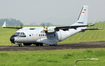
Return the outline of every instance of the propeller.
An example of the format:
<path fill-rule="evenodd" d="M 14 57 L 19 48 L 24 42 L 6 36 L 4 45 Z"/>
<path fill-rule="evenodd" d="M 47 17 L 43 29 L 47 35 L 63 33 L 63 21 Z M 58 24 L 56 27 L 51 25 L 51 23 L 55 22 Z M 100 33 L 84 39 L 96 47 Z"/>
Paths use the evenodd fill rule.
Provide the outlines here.
<path fill-rule="evenodd" d="M 48 23 L 45 24 L 45 23 L 40 24 L 42 25 L 44 29 L 43 29 L 45 32 L 46 34 L 48 30 L 48 28 L 50 24 Z"/>
<path fill-rule="evenodd" d="M 20 29 L 18 30 L 22 30 L 23 26 L 23 24 L 24 23 L 20 22 Z"/>

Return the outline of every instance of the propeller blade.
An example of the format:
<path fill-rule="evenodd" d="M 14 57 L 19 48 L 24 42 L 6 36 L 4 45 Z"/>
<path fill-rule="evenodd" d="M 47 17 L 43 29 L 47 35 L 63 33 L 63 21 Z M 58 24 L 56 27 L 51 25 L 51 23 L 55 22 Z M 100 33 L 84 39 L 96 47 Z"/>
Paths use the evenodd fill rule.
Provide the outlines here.
<path fill-rule="evenodd" d="M 23 23 L 20 22 L 20 25 L 22 29 L 23 27 Z"/>
<path fill-rule="evenodd" d="M 48 28 L 50 24 L 51 23 L 44 23 L 40 24 L 42 25 L 44 29 L 43 29 L 45 32 L 46 34 L 48 32 Z"/>
<path fill-rule="evenodd" d="M 40 24 L 45 28 L 45 23 Z"/>

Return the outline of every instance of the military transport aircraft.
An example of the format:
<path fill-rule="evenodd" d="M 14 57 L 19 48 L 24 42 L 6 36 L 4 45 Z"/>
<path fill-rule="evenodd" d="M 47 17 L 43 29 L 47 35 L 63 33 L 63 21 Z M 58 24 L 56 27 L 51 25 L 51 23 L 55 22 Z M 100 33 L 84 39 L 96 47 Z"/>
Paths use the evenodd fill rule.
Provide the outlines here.
<path fill-rule="evenodd" d="M 6 27 L 6 23 L 5 21 L 2 27 L 5 28 L 9 28 L 20 29 L 18 30 L 17 30 L 15 34 L 13 34 L 10 38 L 11 43 L 14 44 L 18 44 L 20 48 L 20 45 L 21 47 L 23 42 L 24 46 L 28 46 L 32 44 L 36 44 L 36 46 L 43 46 L 43 44 L 47 44 L 51 46 L 56 46 L 58 42 L 59 42 L 79 32 L 84 32 L 86 30 L 100 30 L 100 28 L 86 28 L 89 26 L 93 26 L 95 25 L 95 21 L 94 20 L 93 24 L 89 25 L 87 25 L 88 11 L 88 6 L 86 5 L 85 4 L 82 8 L 82 9 L 78 18 L 77 22 L 70 26 L 66 26 L 52 27 Z"/>

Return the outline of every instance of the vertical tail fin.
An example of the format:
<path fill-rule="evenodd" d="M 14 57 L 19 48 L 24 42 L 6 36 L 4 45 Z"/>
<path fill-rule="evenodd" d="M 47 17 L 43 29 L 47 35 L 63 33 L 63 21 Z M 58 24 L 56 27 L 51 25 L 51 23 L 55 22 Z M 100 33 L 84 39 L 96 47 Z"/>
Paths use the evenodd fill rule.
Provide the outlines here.
<path fill-rule="evenodd" d="M 89 6 L 85 5 L 83 6 L 78 18 L 76 23 L 72 25 L 87 25 L 88 13 L 88 7 Z"/>

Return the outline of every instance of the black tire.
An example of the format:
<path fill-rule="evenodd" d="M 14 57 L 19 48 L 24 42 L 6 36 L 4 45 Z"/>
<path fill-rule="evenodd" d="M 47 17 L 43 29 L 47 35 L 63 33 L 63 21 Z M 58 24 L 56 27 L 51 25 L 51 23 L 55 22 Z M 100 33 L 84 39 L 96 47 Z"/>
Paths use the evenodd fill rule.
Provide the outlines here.
<path fill-rule="evenodd" d="M 54 46 L 57 46 L 57 44 L 54 44 Z"/>
<path fill-rule="evenodd" d="M 52 46 L 57 46 L 57 44 L 52 44 L 54 45 L 49 45 Z"/>
<path fill-rule="evenodd" d="M 19 44 L 19 47 L 22 47 L 22 44 Z"/>
<path fill-rule="evenodd" d="M 39 44 L 36 44 L 36 46 L 39 46 Z"/>
<path fill-rule="evenodd" d="M 43 46 L 43 43 L 41 43 L 40 46 Z"/>
<path fill-rule="evenodd" d="M 30 43 L 23 43 L 25 47 L 26 46 L 30 46 L 32 44 Z"/>

